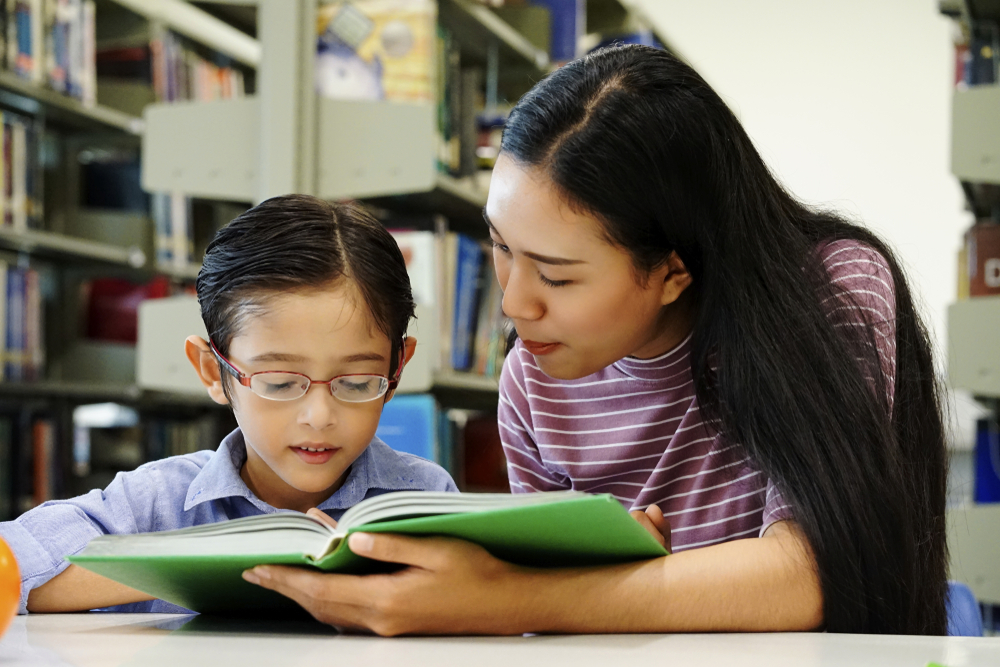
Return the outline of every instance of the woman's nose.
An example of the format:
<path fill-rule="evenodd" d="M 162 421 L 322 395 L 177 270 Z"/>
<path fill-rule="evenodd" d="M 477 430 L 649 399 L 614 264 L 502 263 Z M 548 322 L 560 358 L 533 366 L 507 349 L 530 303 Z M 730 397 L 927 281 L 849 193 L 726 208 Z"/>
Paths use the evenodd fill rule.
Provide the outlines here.
<path fill-rule="evenodd" d="M 517 267 L 512 267 L 505 286 L 502 306 L 504 314 L 513 320 L 532 321 L 539 319 L 545 312 L 544 306 L 532 289 L 529 280 L 528 272 Z"/>

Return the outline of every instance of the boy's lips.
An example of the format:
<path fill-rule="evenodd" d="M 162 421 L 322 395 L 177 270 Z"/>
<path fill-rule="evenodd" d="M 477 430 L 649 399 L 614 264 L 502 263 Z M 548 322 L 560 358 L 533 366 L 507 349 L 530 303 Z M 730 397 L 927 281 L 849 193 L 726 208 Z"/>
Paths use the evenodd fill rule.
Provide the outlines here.
<path fill-rule="evenodd" d="M 533 355 L 544 355 L 552 352 L 561 345 L 558 342 L 546 343 L 522 339 L 523 346 Z"/>
<path fill-rule="evenodd" d="M 316 465 L 323 464 L 329 461 L 342 448 L 318 443 L 306 443 L 292 447 L 293 451 L 306 463 Z"/>

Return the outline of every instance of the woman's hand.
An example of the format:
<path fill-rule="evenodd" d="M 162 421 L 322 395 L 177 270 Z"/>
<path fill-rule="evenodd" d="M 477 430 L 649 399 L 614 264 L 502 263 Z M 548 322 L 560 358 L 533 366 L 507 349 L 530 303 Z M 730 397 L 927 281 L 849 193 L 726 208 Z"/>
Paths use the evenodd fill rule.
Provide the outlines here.
<path fill-rule="evenodd" d="M 658 506 L 654 504 L 647 507 L 645 511 L 637 510 L 630 511 L 630 515 L 637 521 L 670 552 L 671 550 L 671 527 L 669 521 L 667 520 Z"/>
<path fill-rule="evenodd" d="M 318 620 L 339 628 L 366 629 L 385 636 L 404 634 L 521 634 L 528 625 L 522 614 L 532 606 L 530 587 L 522 585 L 528 578 L 528 571 L 497 559 L 480 547 L 464 541 L 444 538 L 417 538 L 394 535 L 355 533 L 348 540 L 352 552 L 369 558 L 408 566 L 394 573 L 364 576 L 329 574 L 282 566 L 259 566 L 245 572 L 244 579 L 282 594 L 296 601 Z"/>

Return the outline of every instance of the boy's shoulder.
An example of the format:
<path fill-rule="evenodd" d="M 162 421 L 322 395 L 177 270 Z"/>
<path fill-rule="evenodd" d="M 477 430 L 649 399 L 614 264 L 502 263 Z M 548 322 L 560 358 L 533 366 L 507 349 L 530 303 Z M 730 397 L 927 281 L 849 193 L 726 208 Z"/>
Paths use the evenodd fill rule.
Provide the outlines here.
<path fill-rule="evenodd" d="M 397 490 L 404 488 L 416 490 L 441 491 L 458 491 L 457 486 L 448 472 L 437 463 L 413 454 L 396 451 L 377 437 L 372 440 L 367 450 L 371 465 L 374 469 L 370 471 L 370 479 L 377 485 L 385 485 Z"/>

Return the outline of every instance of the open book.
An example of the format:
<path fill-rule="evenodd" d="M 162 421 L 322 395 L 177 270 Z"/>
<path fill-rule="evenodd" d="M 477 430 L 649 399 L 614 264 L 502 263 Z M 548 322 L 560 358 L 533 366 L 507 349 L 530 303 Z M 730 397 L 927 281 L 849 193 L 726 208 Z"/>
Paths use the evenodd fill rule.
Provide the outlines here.
<path fill-rule="evenodd" d="M 524 494 L 462 494 L 435 492 L 397 492 L 369 498 L 346 511 L 335 529 L 301 513 L 279 513 L 156 533 L 98 536 L 80 553 L 67 559 L 74 564 L 159 598 L 198 612 L 243 615 L 271 614 L 296 608 L 295 603 L 277 594 L 243 581 L 241 571 L 260 564 L 296 565 L 337 572 L 361 574 L 386 571 L 386 566 L 351 553 L 345 540 L 351 532 L 384 532 L 424 536 L 451 536 L 477 543 L 499 558 L 521 565 L 543 567 L 610 564 L 663 556 L 668 552 L 609 494 L 591 495 L 574 491 Z"/>

